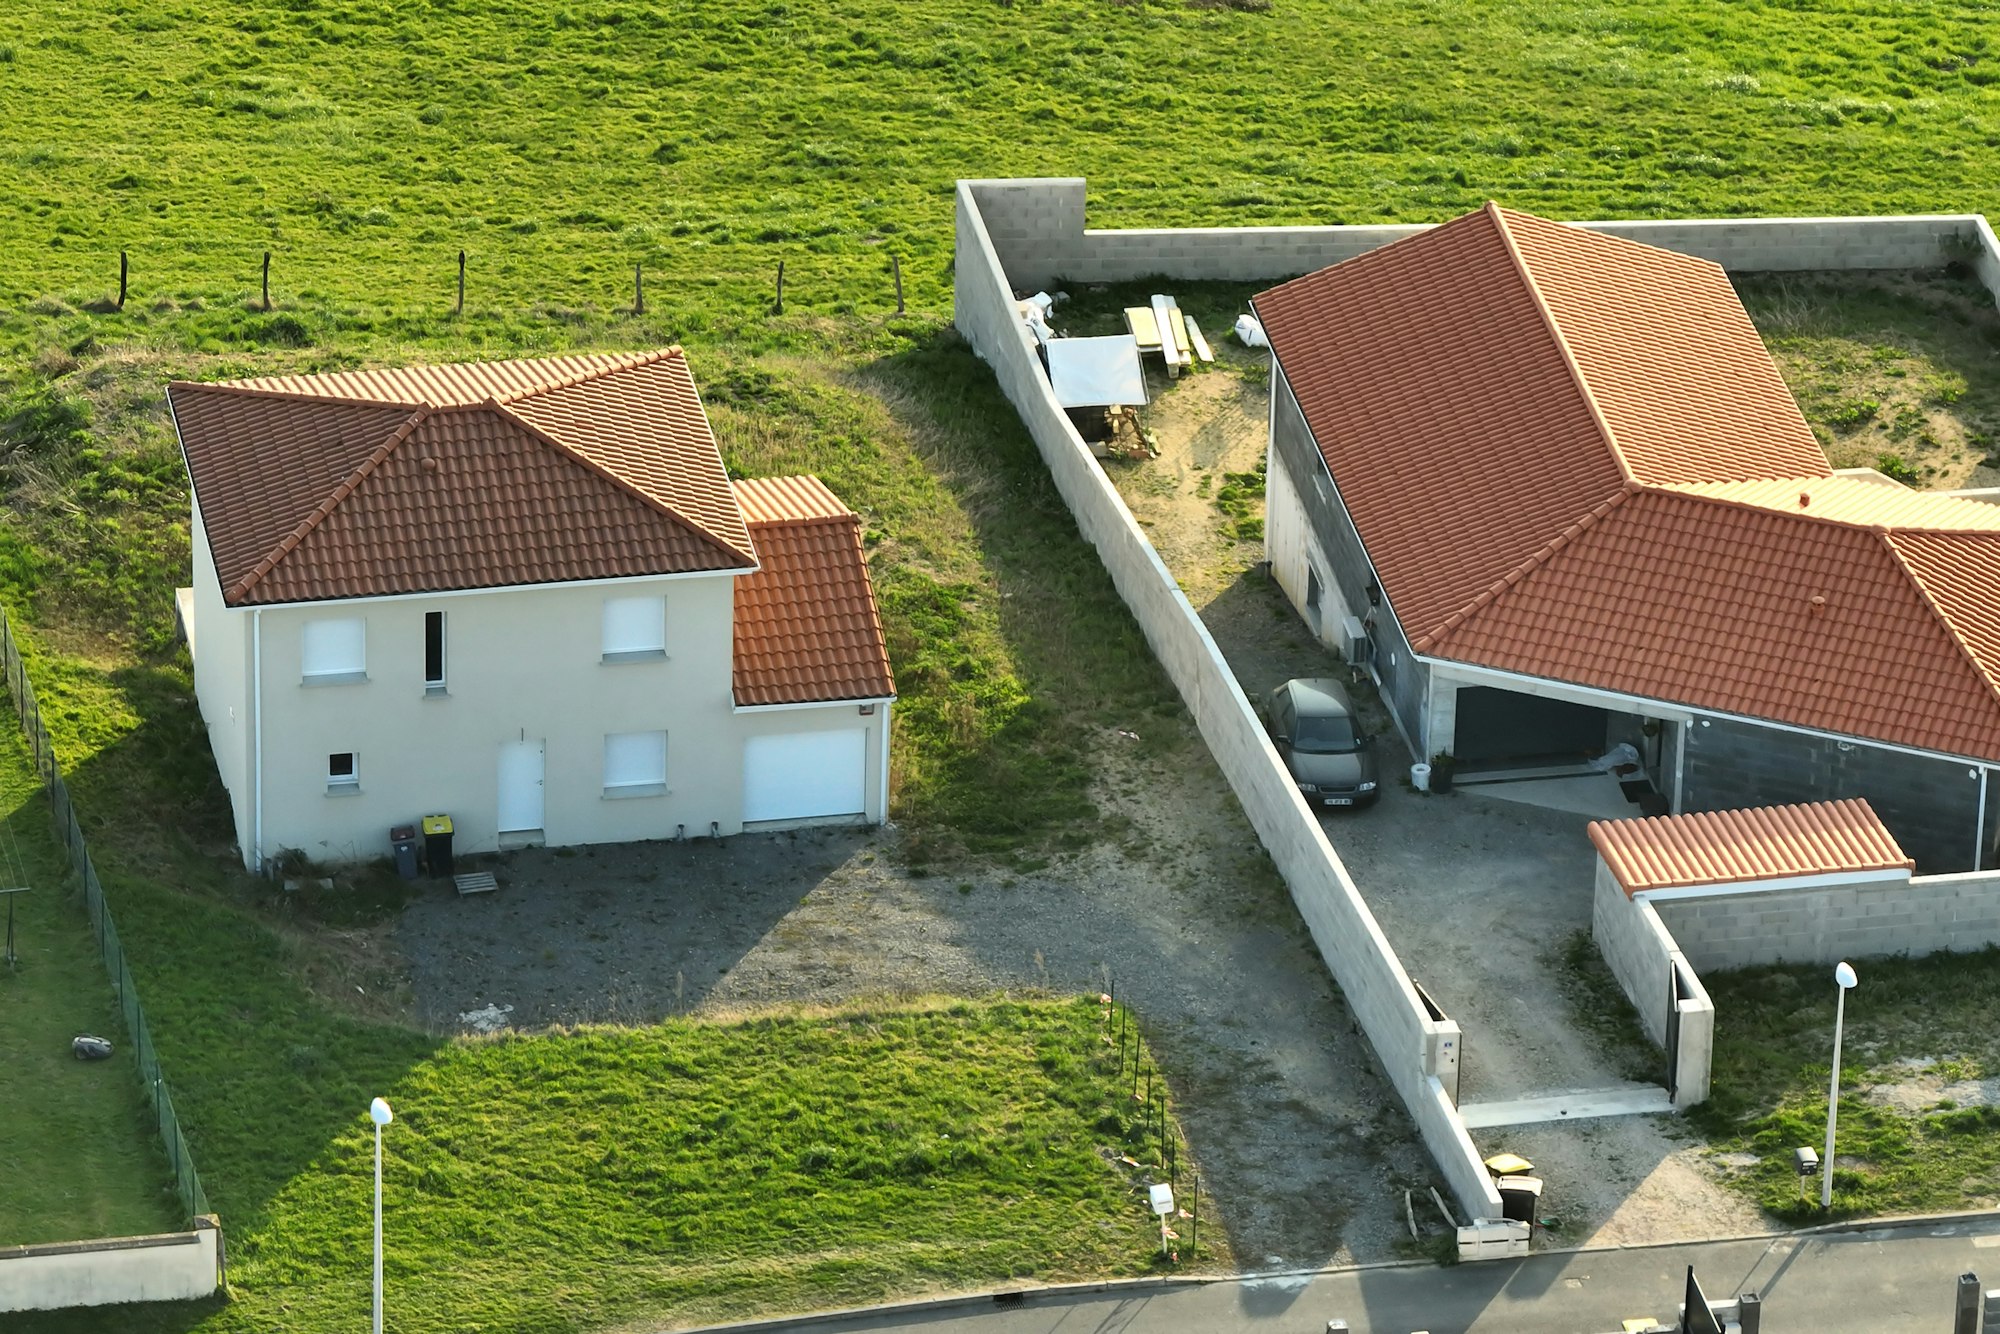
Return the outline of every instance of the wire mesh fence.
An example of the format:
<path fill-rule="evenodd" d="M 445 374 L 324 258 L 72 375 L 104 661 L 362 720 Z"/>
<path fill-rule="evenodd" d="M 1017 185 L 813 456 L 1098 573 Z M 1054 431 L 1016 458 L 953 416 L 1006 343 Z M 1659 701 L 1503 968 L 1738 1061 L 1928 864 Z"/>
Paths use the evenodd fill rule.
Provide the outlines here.
<path fill-rule="evenodd" d="M 135 1054 L 138 1070 L 174 1175 L 177 1194 L 190 1218 L 211 1212 L 160 1065 L 148 1023 L 72 801 L 47 732 L 6 610 L 0 607 L 0 651 L 9 690 L 29 744 L 38 776 L 46 791 L 55 828 L 80 881 L 87 912 Z"/>

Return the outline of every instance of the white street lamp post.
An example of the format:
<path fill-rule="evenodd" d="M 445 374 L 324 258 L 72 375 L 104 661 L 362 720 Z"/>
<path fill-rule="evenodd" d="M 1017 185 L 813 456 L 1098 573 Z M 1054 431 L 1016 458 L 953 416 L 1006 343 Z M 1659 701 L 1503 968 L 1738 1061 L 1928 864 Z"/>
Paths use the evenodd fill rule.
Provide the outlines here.
<path fill-rule="evenodd" d="M 1836 966 L 1837 1003 L 1827 1125 L 1827 1133 L 1822 1175 L 1822 1208 L 1830 1209 L 1832 1201 L 1832 1176 L 1834 1160 L 1837 1107 L 1844 1019 L 1844 999 L 1847 991 L 1856 986 L 1858 978 L 1853 966 L 1843 961 Z"/>
<path fill-rule="evenodd" d="M 375 1128 L 374 1176 L 375 1180 L 374 1207 L 373 1282 L 373 1334 L 383 1334 L 383 1242 L 382 1219 L 382 1129 L 394 1119 L 389 1103 L 377 1096 L 371 1103 L 369 1114 Z"/>

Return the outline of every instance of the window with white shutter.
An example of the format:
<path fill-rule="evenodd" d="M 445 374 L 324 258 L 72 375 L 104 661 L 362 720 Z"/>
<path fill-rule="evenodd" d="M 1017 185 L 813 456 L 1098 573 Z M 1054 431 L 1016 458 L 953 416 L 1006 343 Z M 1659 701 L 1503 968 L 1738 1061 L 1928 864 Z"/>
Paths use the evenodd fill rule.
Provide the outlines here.
<path fill-rule="evenodd" d="M 602 637 L 602 659 L 608 662 L 637 661 L 664 657 L 666 645 L 665 633 L 666 599 L 660 596 L 607 598 L 603 603 Z"/>
<path fill-rule="evenodd" d="M 604 794 L 611 797 L 660 795 L 666 791 L 667 734 L 664 730 L 606 734 L 604 757 Z"/>
<path fill-rule="evenodd" d="M 302 635 L 302 680 L 308 684 L 341 684 L 365 681 L 365 620 L 359 617 L 318 619 L 306 622 Z"/>

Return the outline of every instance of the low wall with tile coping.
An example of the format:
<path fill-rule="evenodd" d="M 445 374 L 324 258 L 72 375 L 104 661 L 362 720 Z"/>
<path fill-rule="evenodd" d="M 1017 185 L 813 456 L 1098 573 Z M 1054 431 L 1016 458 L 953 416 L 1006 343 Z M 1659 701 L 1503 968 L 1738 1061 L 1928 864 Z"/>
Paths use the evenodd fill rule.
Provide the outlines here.
<path fill-rule="evenodd" d="M 1428 228 L 1424 224 L 1093 230 L 1086 227 L 1085 181 L 1078 177 L 968 182 L 1002 267 L 1017 290 L 1031 291 L 1057 282 L 1115 282 L 1160 275 L 1186 280 L 1257 281 L 1283 279 L 1324 267 Z M 1969 262 L 1988 289 L 2000 296 L 2000 248 L 1992 229 L 1980 215 L 1916 215 L 1912 216 L 1595 221 L 1579 226 L 1711 260 L 1734 272 L 1936 268 L 1956 259 Z"/>
<path fill-rule="evenodd" d="M 1628 897 L 1600 857 L 1598 862 L 1593 905 L 1593 938 L 1652 1042 L 1666 1047 L 1669 1011 L 1678 1011 L 1680 1021 L 1674 1101 L 1678 1108 L 1706 1101 L 1710 1088 L 1715 1012 L 1713 1002 L 1652 904 Z M 1675 968 L 1679 968 L 1690 995 L 1678 998 L 1674 984 Z"/>
<path fill-rule="evenodd" d="M 987 363 L 1032 435 L 1083 536 L 1095 546 L 1115 585 L 1189 708 L 1208 746 L 1282 875 L 1318 948 L 1460 1205 L 1470 1217 L 1499 1217 L 1501 1204 L 1440 1075 L 1455 1079 L 1458 1025 L 1432 1018 L 1312 812 L 1307 808 L 1217 645 L 1059 405 L 1018 316 L 1011 290 L 1016 280 L 1001 265 L 980 217 L 983 182 L 959 183 L 955 275 L 955 325 Z"/>

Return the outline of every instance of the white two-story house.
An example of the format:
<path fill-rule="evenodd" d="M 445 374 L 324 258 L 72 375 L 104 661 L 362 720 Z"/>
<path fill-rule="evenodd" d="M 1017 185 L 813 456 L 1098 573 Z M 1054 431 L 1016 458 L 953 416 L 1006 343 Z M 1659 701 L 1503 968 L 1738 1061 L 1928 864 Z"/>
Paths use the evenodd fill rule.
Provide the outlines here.
<path fill-rule="evenodd" d="M 856 516 L 813 477 L 730 482 L 682 351 L 663 351 L 171 385 L 168 394 L 192 485 L 193 586 L 180 594 L 198 696 L 246 866 L 262 869 L 288 849 L 329 862 L 387 855 L 390 829 L 436 813 L 453 817 L 458 851 L 704 836 L 808 822 L 880 822 L 886 815 L 892 677 Z"/>

